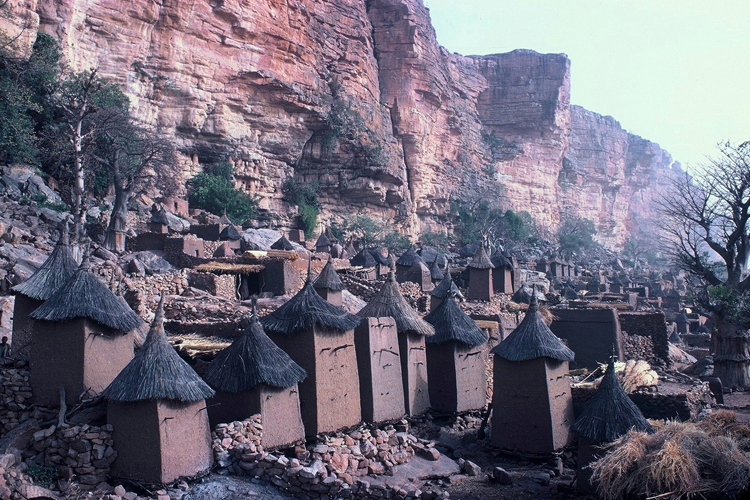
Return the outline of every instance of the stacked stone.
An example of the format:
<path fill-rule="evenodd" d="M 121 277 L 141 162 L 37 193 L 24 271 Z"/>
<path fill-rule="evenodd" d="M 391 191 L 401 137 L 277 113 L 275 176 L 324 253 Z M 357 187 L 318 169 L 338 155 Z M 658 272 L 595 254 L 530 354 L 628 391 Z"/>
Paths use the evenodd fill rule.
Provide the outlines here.
<path fill-rule="evenodd" d="M 381 281 L 368 280 L 361 278 L 349 273 L 347 273 L 340 275 L 341 281 L 349 292 L 357 296 L 366 302 L 369 302 L 378 291 L 382 283 Z"/>
<path fill-rule="evenodd" d="M 113 447 L 112 433 L 113 429 L 111 425 L 101 426 L 79 425 L 73 426 L 65 424 L 59 427 L 53 426 L 36 432 L 33 437 L 33 447 L 35 451 L 43 453 L 45 465 L 56 467 L 61 478 L 68 480 L 75 478 L 81 489 L 92 490 L 100 483 L 107 481 L 111 465 L 117 456 L 116 452 Z"/>
<path fill-rule="evenodd" d="M 16 468 L 19 464 L 18 458 L 13 454 L 0 455 L 0 499 L 22 499 L 26 498 L 23 494 L 24 490 L 33 484 L 33 480 L 29 477 L 22 473 Z"/>
<path fill-rule="evenodd" d="M 28 369 L 2 369 L 0 372 L 0 436 L 2 436 L 16 427 L 22 422 L 30 418 L 32 413 L 31 404 L 32 393 L 29 383 L 29 374 Z"/>
<path fill-rule="evenodd" d="M 624 330 L 622 333 L 624 354 L 626 359 L 640 360 L 644 360 L 657 365 L 661 364 L 661 360 L 655 353 L 653 339 L 650 337 L 639 335 L 629 335 Z"/>

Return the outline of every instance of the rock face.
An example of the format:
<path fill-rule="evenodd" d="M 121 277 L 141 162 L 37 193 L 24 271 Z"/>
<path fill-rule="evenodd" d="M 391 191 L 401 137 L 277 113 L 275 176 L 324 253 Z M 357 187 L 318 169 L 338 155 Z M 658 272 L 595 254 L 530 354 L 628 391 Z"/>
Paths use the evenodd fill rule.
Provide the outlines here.
<path fill-rule="evenodd" d="M 340 220 L 359 212 L 383 216 L 408 231 L 444 230 L 449 223 L 450 200 L 488 199 L 506 208 L 529 211 L 544 226 L 554 231 L 563 214 L 573 213 L 595 220 L 603 243 L 622 245 L 634 217 L 649 209 L 642 203 L 662 187 L 647 182 L 670 170 L 670 157 L 656 145 L 627 134 L 612 120 L 570 105 L 570 62 L 565 55 L 520 50 L 505 54 L 466 57 L 450 53 L 438 45 L 428 12 L 420 0 L 289 0 L 166 0 L 158 3 L 151 0 L 11 0 L 14 15 L 29 20 L 29 32 L 42 31 L 60 39 L 66 59 L 74 69 L 98 67 L 102 75 L 122 85 L 137 116 L 173 139 L 180 153 L 185 180 L 206 165 L 227 158 L 234 164 L 238 184 L 258 198 L 264 214 L 281 226 L 294 226 L 295 208 L 283 200 L 282 186 L 287 177 L 318 184 L 323 208 L 322 221 Z M 639 210 L 630 209 L 633 200 L 639 200 Z"/>

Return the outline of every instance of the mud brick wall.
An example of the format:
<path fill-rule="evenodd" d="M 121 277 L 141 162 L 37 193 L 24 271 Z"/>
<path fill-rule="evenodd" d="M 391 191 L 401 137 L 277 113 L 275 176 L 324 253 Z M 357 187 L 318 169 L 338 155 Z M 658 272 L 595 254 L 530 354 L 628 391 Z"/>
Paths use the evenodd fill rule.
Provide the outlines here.
<path fill-rule="evenodd" d="M 220 275 L 209 273 L 190 271 L 187 276 L 189 286 L 206 291 L 216 296 L 234 300 L 236 295 L 235 292 L 235 276 L 230 274 Z"/>

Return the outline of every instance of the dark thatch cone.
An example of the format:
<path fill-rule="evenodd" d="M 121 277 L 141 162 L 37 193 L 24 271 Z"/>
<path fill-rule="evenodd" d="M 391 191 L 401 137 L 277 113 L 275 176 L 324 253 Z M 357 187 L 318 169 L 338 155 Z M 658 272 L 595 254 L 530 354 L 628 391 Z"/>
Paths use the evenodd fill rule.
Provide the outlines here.
<path fill-rule="evenodd" d="M 60 238 L 52 252 L 39 269 L 30 277 L 22 283 L 13 287 L 13 291 L 36 300 L 44 301 L 48 299 L 59 289 L 76 273 L 78 266 L 71 252 L 69 241 L 68 219 L 61 223 Z"/>
<path fill-rule="evenodd" d="M 424 263 L 424 260 L 418 255 L 413 247 L 411 247 L 402 254 L 396 262 L 397 266 L 411 267 L 415 264 L 419 262 Z"/>
<path fill-rule="evenodd" d="M 331 241 L 325 233 L 326 232 L 322 232 L 319 237 L 315 244 L 316 249 L 317 248 L 326 247 L 331 248 L 329 247 L 333 245 Z"/>
<path fill-rule="evenodd" d="M 367 249 L 363 248 L 360 252 L 350 259 L 350 266 L 370 268 L 371 267 L 376 267 L 377 263 L 375 259 L 372 255 Z"/>
<path fill-rule="evenodd" d="M 395 277 L 392 258 L 391 260 L 391 269 L 387 279 L 378 292 L 364 308 L 358 312 L 358 316 L 363 318 L 372 317 L 394 317 L 398 333 L 408 331 L 427 336 L 434 335 L 433 327 L 420 318 L 418 314 L 406 301 L 401 292 Z"/>
<path fill-rule="evenodd" d="M 442 300 L 446 298 L 450 292 L 454 293 L 456 297 L 463 299 L 463 296 L 453 280 L 450 271 L 450 267 L 448 264 L 444 273 L 444 277 L 431 293 L 432 296 Z"/>
<path fill-rule="evenodd" d="M 539 313 L 535 289 L 534 288 L 527 312 L 523 320 L 511 334 L 490 352 L 510 361 L 526 361 L 544 357 L 562 361 L 573 361 L 575 355 L 548 327 Z"/>
<path fill-rule="evenodd" d="M 221 231 L 220 236 L 220 240 L 229 240 L 236 241 L 241 239 L 241 235 L 235 226 L 231 224 L 229 224 Z"/>
<path fill-rule="evenodd" d="M 178 354 L 168 341 L 163 326 L 164 317 L 163 296 L 159 303 L 152 326 L 142 347 L 130 362 L 103 392 L 104 397 L 109 401 L 120 402 L 131 402 L 161 400 L 176 401 L 187 403 L 200 401 L 213 396 L 214 392 Z"/>
<path fill-rule="evenodd" d="M 425 338 L 427 344 L 440 344 L 452 341 L 461 343 L 471 347 L 482 345 L 487 342 L 487 335 L 479 328 L 474 320 L 473 320 L 462 311 L 455 300 L 455 293 L 450 293 L 434 311 L 425 316 L 424 320 L 433 326 L 435 331 L 435 335 Z"/>
<path fill-rule="evenodd" d="M 230 346 L 219 352 L 204 374 L 204 380 L 216 390 L 235 394 L 249 391 L 262 384 L 282 389 L 290 387 L 303 381 L 307 375 L 304 369 L 291 359 L 289 355 L 275 344 L 265 333 L 259 321 L 253 304 L 254 313 L 250 316 L 243 318 L 243 332 Z"/>
<path fill-rule="evenodd" d="M 277 241 L 272 244 L 270 248 L 276 250 L 293 251 L 294 248 L 290 241 L 287 239 L 285 235 L 282 235 Z"/>
<path fill-rule="evenodd" d="M 476 269 L 491 269 L 495 267 L 492 262 L 486 250 L 484 245 L 482 243 L 474 256 L 470 260 L 469 258 L 468 267 Z"/>
<path fill-rule="evenodd" d="M 436 281 L 438 280 L 442 280 L 444 277 L 444 275 L 440 268 L 438 264 L 438 258 L 437 255 L 430 267 L 431 279 Z"/>
<path fill-rule="evenodd" d="M 609 362 L 606 372 L 595 393 L 586 403 L 583 410 L 571 429 L 581 436 L 595 443 L 610 443 L 624 435 L 632 429 L 652 433 L 653 429 L 640 410 L 631 400 L 622 387 L 615 373 L 614 356 Z"/>
<path fill-rule="evenodd" d="M 121 332 L 128 332 L 140 327 L 144 321 L 89 270 L 88 253 L 78 269 L 72 277 L 38 308 L 31 313 L 31 317 L 37 320 L 60 322 L 81 318 L 86 318 Z"/>
<path fill-rule="evenodd" d="M 314 282 L 314 287 L 318 289 L 326 289 L 338 291 L 344 290 L 345 288 L 332 264 L 330 257 L 326 264 Z"/>
<path fill-rule="evenodd" d="M 354 329 L 360 322 L 360 318 L 347 312 L 341 307 L 335 306 L 323 299 L 314 288 L 311 278 L 311 264 L 308 260 L 308 272 L 306 281 L 302 289 L 292 298 L 276 310 L 261 319 L 261 323 L 266 332 L 287 335 L 293 335 L 297 332 L 310 329 L 316 324 L 326 329 L 342 332 Z"/>

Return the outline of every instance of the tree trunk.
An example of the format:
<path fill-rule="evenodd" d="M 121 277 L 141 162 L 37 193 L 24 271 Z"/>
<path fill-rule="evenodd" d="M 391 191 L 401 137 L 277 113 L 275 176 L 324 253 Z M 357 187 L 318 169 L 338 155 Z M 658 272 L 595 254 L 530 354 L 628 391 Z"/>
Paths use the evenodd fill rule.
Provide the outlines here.
<path fill-rule="evenodd" d="M 114 176 L 114 183 L 115 197 L 114 204 L 107 231 L 105 238 L 105 247 L 109 250 L 122 253 L 125 249 L 125 233 L 127 225 L 127 208 L 130 192 L 124 186 L 118 171 L 116 170 Z"/>
<path fill-rule="evenodd" d="M 83 141 L 82 136 L 82 120 L 79 120 L 75 127 L 73 141 L 74 154 L 75 184 L 73 192 L 74 209 L 76 232 L 76 237 L 79 238 L 84 234 L 85 213 L 84 200 L 84 194 L 85 190 L 84 177 L 82 154 L 83 147 L 82 146 Z"/>
<path fill-rule="evenodd" d="M 724 387 L 732 388 L 743 387 L 750 387 L 750 336 L 747 327 L 724 319 L 720 314 L 714 314 L 715 329 L 712 333 L 712 348 L 714 363 L 714 375 L 720 378 Z"/>

